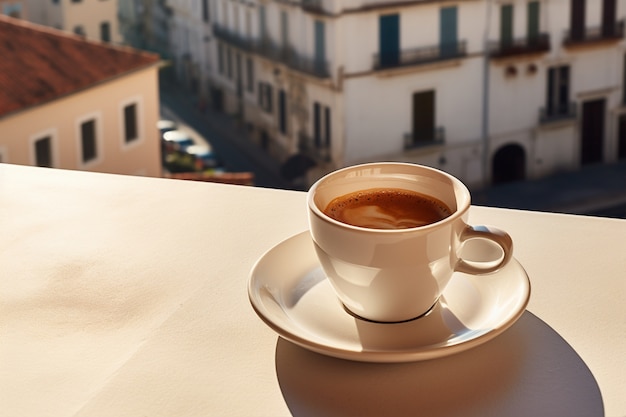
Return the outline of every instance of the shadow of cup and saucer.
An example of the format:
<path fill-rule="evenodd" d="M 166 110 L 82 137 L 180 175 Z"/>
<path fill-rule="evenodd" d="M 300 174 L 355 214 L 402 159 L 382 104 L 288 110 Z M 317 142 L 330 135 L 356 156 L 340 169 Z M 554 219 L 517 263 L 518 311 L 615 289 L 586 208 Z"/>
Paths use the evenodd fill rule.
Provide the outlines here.
<path fill-rule="evenodd" d="M 368 363 L 335 358 L 310 351 L 282 338 L 278 339 L 275 357 L 277 378 L 285 400 L 293 416 L 373 416 L 484 417 L 495 416 L 522 417 L 533 416 L 602 417 L 604 413 L 602 398 L 597 383 L 587 366 L 572 348 L 550 327 L 527 310 L 512 327 L 497 337 L 477 347 L 452 355 L 429 360 L 406 363 Z"/>

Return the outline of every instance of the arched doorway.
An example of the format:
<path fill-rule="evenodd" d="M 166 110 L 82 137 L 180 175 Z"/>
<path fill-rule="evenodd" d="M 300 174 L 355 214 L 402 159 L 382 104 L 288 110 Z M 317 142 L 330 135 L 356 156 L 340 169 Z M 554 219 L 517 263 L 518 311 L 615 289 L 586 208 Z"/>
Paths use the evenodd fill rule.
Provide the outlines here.
<path fill-rule="evenodd" d="M 492 183 L 497 184 L 522 180 L 526 179 L 526 155 L 524 150 L 520 145 L 514 144 L 510 144 L 502 147 L 495 153 L 492 162 Z"/>

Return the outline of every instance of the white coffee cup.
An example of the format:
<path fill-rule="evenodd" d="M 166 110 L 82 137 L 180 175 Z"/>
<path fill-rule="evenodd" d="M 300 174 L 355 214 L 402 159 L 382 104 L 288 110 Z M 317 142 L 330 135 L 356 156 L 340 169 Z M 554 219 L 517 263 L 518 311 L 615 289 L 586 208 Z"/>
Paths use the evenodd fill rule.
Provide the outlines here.
<path fill-rule="evenodd" d="M 335 171 L 318 180 L 310 189 L 307 197 L 310 231 L 321 266 L 346 309 L 358 317 L 379 322 L 399 322 L 413 319 L 426 314 L 438 300 L 454 273 L 484 274 L 496 271 L 506 264 L 512 256 L 513 248 L 512 240 L 506 232 L 492 227 L 467 225 L 471 194 L 462 182 L 449 174 L 432 168 L 408 163 L 383 162 L 352 166 Z M 323 212 L 326 206 L 335 198 L 358 191 L 376 188 L 401 189 L 414 191 L 441 201 L 450 208 L 451 214 L 444 219 L 422 226 L 399 229 L 377 229 L 352 225 L 336 220 Z M 461 258 L 463 246 L 469 239 L 479 239 L 494 242 L 500 249 L 498 259 L 486 261 Z"/>

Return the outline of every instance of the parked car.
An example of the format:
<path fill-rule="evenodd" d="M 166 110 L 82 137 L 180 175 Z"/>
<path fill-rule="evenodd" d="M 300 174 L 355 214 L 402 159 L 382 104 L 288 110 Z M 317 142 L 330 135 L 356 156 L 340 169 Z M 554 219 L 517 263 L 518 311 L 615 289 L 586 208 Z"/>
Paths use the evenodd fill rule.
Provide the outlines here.
<path fill-rule="evenodd" d="M 162 119 L 157 122 L 157 129 L 159 130 L 161 137 L 167 132 L 178 129 L 177 128 L 177 123 L 171 120 Z"/>
<path fill-rule="evenodd" d="M 195 144 L 194 140 L 190 136 L 190 135 L 180 130 L 171 130 L 163 133 L 163 140 L 165 147 L 168 152 L 176 151 L 181 152 L 185 152 L 188 147 Z"/>
<path fill-rule="evenodd" d="M 218 168 L 221 164 L 219 159 L 210 146 L 204 145 L 193 145 L 188 147 L 187 147 L 185 152 L 193 157 L 195 166 L 201 170 Z"/>

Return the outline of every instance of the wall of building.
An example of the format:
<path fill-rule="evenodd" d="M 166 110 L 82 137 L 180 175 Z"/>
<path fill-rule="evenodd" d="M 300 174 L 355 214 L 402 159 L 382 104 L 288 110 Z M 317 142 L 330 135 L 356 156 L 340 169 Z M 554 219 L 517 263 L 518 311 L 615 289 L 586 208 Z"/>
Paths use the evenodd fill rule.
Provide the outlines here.
<path fill-rule="evenodd" d="M 254 140 L 282 160 L 291 153 L 300 152 L 298 135 L 313 136 L 313 108 L 316 102 L 331 114 L 331 150 L 329 160 L 312 171 L 311 179 L 331 169 L 355 163 L 381 159 L 410 161 L 436 166 L 458 176 L 471 186 L 479 187 L 492 182 L 494 157 L 504 148 L 515 147 L 522 150 L 525 158 L 521 176 L 534 178 L 580 167 L 582 106 L 585 101 L 604 97 L 606 101 L 604 162 L 613 161 L 617 151 L 618 117 L 625 112 L 622 95 L 626 42 L 616 38 L 605 44 L 570 47 L 563 44 L 570 25 L 570 1 L 539 0 L 539 32 L 550 34 L 549 47 L 544 50 L 495 58 L 489 56 L 487 47 L 500 40 L 501 8 L 505 4 L 513 6 L 513 39 L 524 41 L 528 31 L 528 0 L 440 2 L 360 0 L 261 1 L 241 2 L 222 0 L 212 3 L 212 22 L 226 32 L 212 37 L 211 54 L 214 71 L 210 76 L 212 85 L 222 92 L 221 108 L 247 124 Z M 375 58 L 379 53 L 379 22 L 382 15 L 398 14 L 400 18 L 400 52 L 411 52 L 439 46 L 441 8 L 457 7 L 457 39 L 465 44 L 465 57 L 382 69 L 374 67 Z M 285 46 L 306 60 L 315 57 L 315 24 L 322 21 L 325 31 L 325 53 L 330 77 L 309 74 L 255 49 L 249 50 L 237 43 L 246 40 L 260 42 L 259 14 L 261 6 L 265 9 L 267 30 L 276 52 Z M 445 131 L 445 142 L 405 150 L 404 137 L 412 131 L 412 97 L 415 92 L 435 90 L 435 125 Z M 548 74 L 550 68 L 559 65 L 571 65 L 570 98 L 579 111 L 564 120 L 542 120 L 547 104 Z M 281 89 L 288 93 L 289 127 L 286 135 L 278 130 L 278 95 Z M 602 17 L 602 2 L 587 0 L 585 28 L 599 27 Z M 270 84 L 273 95 L 273 112 L 260 109 L 258 83 Z M 254 84 L 252 92 L 246 88 L 247 59 L 252 59 Z M 229 75 L 226 67 L 229 53 L 232 67 L 239 55 L 243 64 L 240 72 L 232 68 Z M 626 0 L 617 0 L 617 21 L 624 20 Z M 281 30 L 283 13 L 287 16 L 288 42 L 284 45 Z M 245 85 L 240 99 L 237 93 L 237 81 L 240 77 Z M 218 71 L 218 44 L 222 50 L 222 72 Z"/>
<path fill-rule="evenodd" d="M 158 103 L 157 67 L 152 67 L 99 85 L 86 90 L 0 119 L 0 129 L 3 133 L 0 143 L 3 162 L 35 166 L 34 141 L 45 136 L 52 136 L 53 162 L 54 168 L 73 169 L 122 174 L 153 176 L 161 176 L 160 157 L 160 144 L 156 124 L 159 112 Z M 98 155 L 96 159 L 86 164 L 82 162 L 80 147 L 80 123 L 86 119 L 96 119 L 97 131 Z M 124 123 L 123 112 L 124 106 L 135 102 L 138 107 L 138 139 L 128 144 L 124 142 Z"/>

